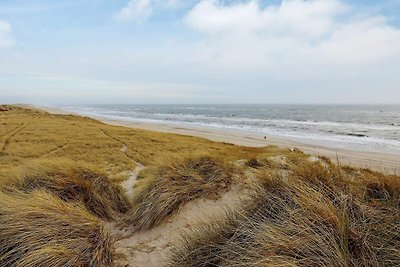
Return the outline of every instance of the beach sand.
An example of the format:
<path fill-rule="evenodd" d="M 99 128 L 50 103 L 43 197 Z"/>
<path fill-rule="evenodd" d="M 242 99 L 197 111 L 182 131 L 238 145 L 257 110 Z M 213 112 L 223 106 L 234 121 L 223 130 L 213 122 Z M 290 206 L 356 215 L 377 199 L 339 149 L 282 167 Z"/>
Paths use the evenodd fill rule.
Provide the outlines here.
<path fill-rule="evenodd" d="M 112 119 L 106 119 L 95 115 L 93 118 L 108 124 L 133 128 L 184 135 L 188 135 L 203 138 L 214 141 L 228 143 L 241 146 L 256 147 L 262 147 L 271 145 L 293 149 L 298 149 L 308 154 L 318 156 L 325 156 L 342 165 L 347 165 L 353 167 L 367 168 L 385 173 L 396 174 L 400 174 L 400 155 L 385 153 L 356 151 L 352 150 L 333 148 L 311 145 L 276 137 L 268 136 L 264 140 L 264 135 L 238 131 L 191 126 L 169 123 L 159 123 L 136 121 L 127 121 Z M 35 106 L 34 108 L 40 109 L 55 114 L 69 114 L 78 115 L 78 114 L 66 111 L 59 108 L 52 108 Z"/>

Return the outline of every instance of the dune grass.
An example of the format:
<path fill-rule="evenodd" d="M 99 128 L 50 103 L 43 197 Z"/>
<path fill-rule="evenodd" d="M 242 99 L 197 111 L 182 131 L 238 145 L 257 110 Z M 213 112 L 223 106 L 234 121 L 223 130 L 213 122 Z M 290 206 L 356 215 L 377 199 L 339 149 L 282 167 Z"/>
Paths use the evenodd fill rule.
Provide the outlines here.
<path fill-rule="evenodd" d="M 304 162 L 292 168 L 289 177 L 283 177 L 280 173 L 269 170 L 262 170 L 258 173 L 257 182 L 253 184 L 253 196 L 241 211 L 232 211 L 227 218 L 196 229 L 183 240 L 182 244 L 174 248 L 169 266 L 189 267 L 210 266 L 400 266 L 400 209 L 398 199 L 400 178 L 359 170 L 353 174 L 333 165 L 326 165 L 319 163 Z M 371 195 L 371 183 L 375 187 Z"/>
<path fill-rule="evenodd" d="M 132 208 L 124 217 L 122 221 L 124 225 L 128 225 L 135 230 L 148 230 L 160 224 L 177 213 L 186 204 L 196 199 L 202 198 L 209 199 L 218 199 L 222 193 L 228 191 L 232 183 L 234 172 L 234 167 L 214 158 L 204 156 L 173 161 L 168 165 L 161 167 L 154 177 L 143 180 L 137 192 L 132 204 Z"/>
<path fill-rule="evenodd" d="M 102 222 L 79 205 L 68 203 L 44 191 L 35 190 L 31 195 L 16 191 L 7 193 L 0 192 L 0 266 L 19 267 L 55 266 L 76 267 L 112 266 L 113 259 L 112 242 L 108 233 L 104 230 Z"/>
<path fill-rule="evenodd" d="M 87 210 L 102 219 L 109 221 L 114 219 L 127 212 L 130 207 L 130 204 L 127 199 L 120 186 L 111 183 L 110 179 L 103 173 L 96 171 L 94 167 L 87 164 L 79 163 L 66 159 L 48 160 L 38 160 L 32 161 L 25 165 L 19 167 L 14 170 L 14 178 L 7 183 L 3 184 L 4 190 L 8 189 L 12 190 L 16 189 L 28 193 L 40 189 L 51 193 L 58 197 L 63 201 L 80 203 L 85 206 Z"/>

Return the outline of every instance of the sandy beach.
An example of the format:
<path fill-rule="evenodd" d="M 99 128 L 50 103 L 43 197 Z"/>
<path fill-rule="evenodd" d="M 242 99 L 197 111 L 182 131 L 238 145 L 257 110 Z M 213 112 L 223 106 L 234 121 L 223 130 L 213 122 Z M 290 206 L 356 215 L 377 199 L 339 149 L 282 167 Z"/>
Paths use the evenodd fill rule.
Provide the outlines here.
<path fill-rule="evenodd" d="M 108 119 L 97 116 L 93 116 L 93 118 L 108 124 L 133 128 L 169 133 L 199 137 L 218 142 L 223 142 L 241 146 L 258 147 L 262 147 L 271 145 L 293 149 L 299 149 L 308 154 L 318 156 L 325 156 L 336 162 L 338 162 L 342 165 L 346 165 L 354 167 L 368 168 L 374 170 L 386 173 L 396 174 L 400 173 L 400 156 L 395 154 L 357 151 L 325 147 L 306 144 L 287 139 L 268 136 L 264 140 L 264 135 L 253 133 L 212 128 L 191 126 L 179 124 L 167 123 L 158 123 L 138 121 L 127 121 L 112 119 Z M 59 108 L 35 106 L 34 108 L 40 109 L 55 114 L 67 114 L 80 115 L 75 113 L 66 111 Z"/>

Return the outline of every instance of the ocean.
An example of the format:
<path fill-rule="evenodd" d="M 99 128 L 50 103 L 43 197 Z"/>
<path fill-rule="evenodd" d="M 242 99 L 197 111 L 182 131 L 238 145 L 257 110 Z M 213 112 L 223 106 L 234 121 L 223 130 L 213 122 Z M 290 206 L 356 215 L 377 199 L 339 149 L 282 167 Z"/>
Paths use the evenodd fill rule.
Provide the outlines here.
<path fill-rule="evenodd" d="M 313 145 L 320 145 L 331 148 L 337 148 L 361 151 L 380 152 L 400 155 L 400 105 L 264 105 L 221 104 L 217 105 L 78 105 L 62 106 L 63 109 L 85 115 L 100 118 L 122 120 L 126 121 L 157 122 L 222 129 L 255 133 L 269 137 L 277 137 Z"/>

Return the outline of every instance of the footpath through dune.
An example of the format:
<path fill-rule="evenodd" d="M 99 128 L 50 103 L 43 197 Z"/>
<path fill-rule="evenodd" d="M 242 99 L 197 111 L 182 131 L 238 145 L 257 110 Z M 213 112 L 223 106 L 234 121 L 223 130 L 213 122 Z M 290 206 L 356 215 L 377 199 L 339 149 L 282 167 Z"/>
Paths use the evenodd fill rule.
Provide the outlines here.
<path fill-rule="evenodd" d="M 130 200 L 133 198 L 134 190 L 135 186 L 137 182 L 137 178 L 139 174 L 145 167 L 141 164 L 137 162 L 136 163 L 137 167 L 132 171 L 128 179 L 121 183 L 121 185 L 125 191 L 126 193 L 126 194 Z"/>
<path fill-rule="evenodd" d="M 187 204 L 178 214 L 165 223 L 148 231 L 131 232 L 128 227 L 124 229 L 118 229 L 114 227 L 112 231 L 118 240 L 115 245 L 117 254 L 123 256 L 117 263 L 125 267 L 162 267 L 167 263 L 169 255 L 168 254 L 170 248 L 175 244 L 179 243 L 182 237 L 193 228 L 202 224 L 206 224 L 215 219 L 226 215 L 226 209 L 233 209 L 241 204 L 246 196 L 243 189 L 238 186 L 233 186 L 231 190 L 223 195 L 219 200 L 213 200 L 199 199 Z"/>
<path fill-rule="evenodd" d="M 108 224 L 107 227 L 116 240 L 115 245 L 116 252 L 119 257 L 116 262 L 117 266 L 130 267 L 160 267 L 165 266 L 168 261 L 169 253 L 171 247 L 179 243 L 184 235 L 192 229 L 200 225 L 209 223 L 213 220 L 227 216 L 226 210 L 231 209 L 238 209 L 243 202 L 243 200 L 248 197 L 247 190 L 245 190 L 236 184 L 232 186 L 231 190 L 223 194 L 219 200 L 198 199 L 186 204 L 178 213 L 163 224 L 146 231 L 142 231 L 132 232 L 130 227 L 119 228 L 116 222 Z M 135 188 L 138 176 L 146 167 L 135 161 L 136 167 L 131 173 L 128 179 L 120 184 L 131 201 L 134 198 Z M 128 148 L 124 143 L 120 151 L 125 155 Z"/>

